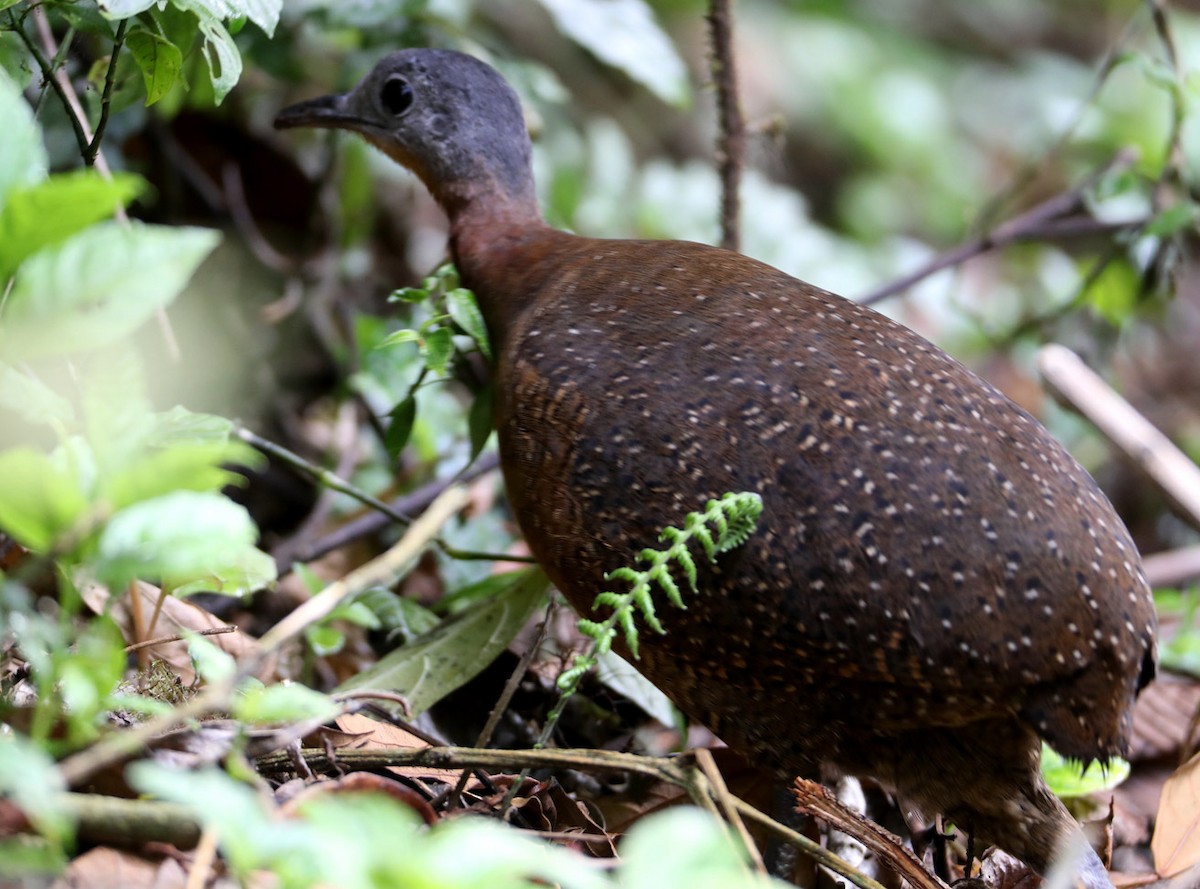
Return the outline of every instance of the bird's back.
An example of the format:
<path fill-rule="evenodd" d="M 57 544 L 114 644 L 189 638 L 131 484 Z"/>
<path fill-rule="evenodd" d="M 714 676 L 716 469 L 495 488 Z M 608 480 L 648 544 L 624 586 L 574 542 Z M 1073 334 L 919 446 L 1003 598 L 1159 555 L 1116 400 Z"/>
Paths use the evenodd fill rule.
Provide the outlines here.
<path fill-rule="evenodd" d="M 840 737 L 864 731 L 894 735 L 932 725 L 954 726 L 1017 713 L 1062 752 L 1086 759 L 1117 752 L 1126 746 L 1129 708 L 1153 648 L 1153 610 L 1133 543 L 1092 479 L 1033 419 L 961 365 L 905 328 L 872 311 L 736 254 L 690 243 L 590 240 L 548 231 L 554 249 L 531 243 L 523 279 L 503 285 L 524 287 L 529 308 L 510 323 L 501 346 L 499 428 L 510 496 L 532 547 L 575 606 L 586 612 L 610 572 L 656 542 L 657 532 L 726 491 L 757 491 L 765 509 L 753 538 L 707 574 L 688 612 L 667 615 L 669 642 L 645 639 L 644 669 L 696 715 L 720 714 L 726 731 L 785 732 L 815 761 L 835 756 Z M 747 695 L 754 690 L 805 697 L 803 712 L 765 713 Z M 467 281 L 486 296 L 487 280 Z"/>

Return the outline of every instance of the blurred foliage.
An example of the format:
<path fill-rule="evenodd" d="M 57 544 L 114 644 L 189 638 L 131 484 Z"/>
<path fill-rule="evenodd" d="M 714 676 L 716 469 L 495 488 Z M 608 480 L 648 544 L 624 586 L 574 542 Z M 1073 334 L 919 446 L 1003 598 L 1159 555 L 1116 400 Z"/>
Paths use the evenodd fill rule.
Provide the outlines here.
<path fill-rule="evenodd" d="M 162 703 L 119 690 L 129 666 L 110 616 L 86 617 L 84 593 L 147 579 L 169 593 L 244 596 L 269 584 L 304 542 L 314 491 L 297 506 L 224 416 L 271 429 L 316 464 L 337 470 L 370 496 L 385 499 L 458 472 L 488 448 L 487 344 L 473 303 L 445 265 L 445 222 L 413 179 L 357 140 L 322 134 L 274 135 L 269 120 L 292 98 L 349 88 L 383 53 L 408 44 L 455 47 L 487 58 L 513 83 L 526 105 L 542 202 L 550 222 L 590 235 L 717 240 L 719 184 L 712 162 L 715 118 L 698 0 L 293 0 L 0 0 L 0 486 L 0 529 L 23 548 L 23 561 L 0 580 L 0 649 L 29 665 L 30 726 L 0 737 L 0 792 L 26 813 L 46 844 L 37 850 L 0 843 L 0 860 L 35 873 L 62 868 L 72 844 L 54 761 L 97 741 L 117 707 L 161 713 Z M 737 4 L 741 91 L 753 138 L 743 193 L 743 252 L 854 298 L 1057 198 L 1070 212 L 1029 223 L 1015 243 L 926 277 L 882 307 L 963 357 L 1040 415 L 1106 483 L 1144 546 L 1171 547 L 1196 537 L 1122 469 L 1087 425 L 1041 400 L 1029 383 L 1036 346 L 1058 339 L 1119 374 L 1122 387 L 1194 454 L 1200 454 L 1200 303 L 1193 266 L 1200 152 L 1196 106 L 1200 27 L 1193 3 L 1170 8 L 1127 0 L 861 0 L 781 3 L 749 0 Z M 431 651 L 447 669 L 418 698 L 422 709 L 461 684 L 516 633 L 539 600 L 538 576 L 492 577 L 490 563 L 437 554 L 402 597 L 372 589 L 307 629 L 300 675 L 315 682 L 313 665 L 344 654 L 363 627 L 407 642 L 359 680 L 417 684 Z M 221 820 L 223 851 L 237 874 L 270 865 L 282 884 L 411 885 L 373 864 L 412 819 L 376 804 L 321 803 L 282 833 L 249 788 L 220 771 L 185 776 L 145 765 L 136 775 L 140 789 L 202 807 L 201 817 Z M 735 885 L 743 865 L 719 842 L 678 841 L 665 821 L 626 846 L 625 885 Z M 321 717 L 332 712 L 328 697 L 300 686 L 240 684 L 232 715 L 250 725 Z M 611 885 L 551 854 L 505 846 L 497 872 L 447 875 L 441 885 L 526 885 L 533 874 L 571 885 Z M 412 847 L 411 866 L 433 874 L 474 859 L 461 849 L 500 848 L 496 835 L 453 824 Z M 517 534 L 492 498 L 468 521 L 445 530 L 445 543 L 466 549 L 506 552 Z M 236 673 L 227 656 L 198 640 L 191 653 L 207 682 Z M 1194 606 L 1165 654 L 1194 666 Z M 360 504 L 345 493 L 319 500 L 325 518 L 348 519 Z M 701 849 L 684 862 L 661 853 Z M 325 582 L 308 570 L 307 593 Z M 87 127 L 67 109 L 78 99 Z"/>

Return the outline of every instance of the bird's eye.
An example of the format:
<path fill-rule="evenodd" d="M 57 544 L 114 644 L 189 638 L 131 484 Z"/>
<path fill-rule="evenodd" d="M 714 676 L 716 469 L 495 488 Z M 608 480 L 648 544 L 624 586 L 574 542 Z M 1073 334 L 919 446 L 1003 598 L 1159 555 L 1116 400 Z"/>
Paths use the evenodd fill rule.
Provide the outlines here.
<path fill-rule="evenodd" d="M 397 76 L 389 77 L 383 85 L 380 96 L 383 107 L 393 115 L 398 116 L 405 112 L 412 104 L 414 100 L 414 94 L 412 88 L 404 78 Z"/>

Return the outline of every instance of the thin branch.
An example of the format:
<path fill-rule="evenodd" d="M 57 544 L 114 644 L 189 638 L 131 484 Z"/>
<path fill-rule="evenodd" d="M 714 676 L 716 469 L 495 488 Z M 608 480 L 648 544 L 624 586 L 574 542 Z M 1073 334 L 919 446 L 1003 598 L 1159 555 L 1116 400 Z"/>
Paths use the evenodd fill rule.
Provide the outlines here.
<path fill-rule="evenodd" d="M 1039 369 L 1049 385 L 1147 473 L 1167 496 L 1182 509 L 1183 517 L 1194 527 L 1200 528 L 1200 468 L 1159 430 L 1066 347 L 1051 343 L 1041 349 L 1038 356 Z"/>
<path fill-rule="evenodd" d="M 1127 150 L 1120 152 L 1106 165 L 1093 173 L 1075 187 L 1053 196 L 983 235 L 936 256 L 914 271 L 866 295 L 858 301 L 865 305 L 872 305 L 908 289 L 917 283 L 941 271 L 961 264 L 986 252 L 1018 242 L 1056 236 L 1061 237 L 1117 231 L 1144 226 L 1148 220 L 1141 218 L 1116 223 L 1097 220 L 1087 215 L 1079 215 L 1086 210 L 1084 198 L 1088 190 L 1110 172 L 1126 168 L 1135 161 L 1134 153 Z"/>
<path fill-rule="evenodd" d="M 12 29 L 24 44 L 37 64 L 42 74 L 44 83 L 50 86 L 59 98 L 65 108 L 67 118 L 73 129 L 81 154 L 85 155 L 89 147 L 89 139 L 83 123 L 74 111 L 74 107 L 65 87 L 56 75 L 50 63 L 17 20 L 10 8 L 9 17 Z"/>
<path fill-rule="evenodd" d="M 745 154 L 746 130 L 738 96 L 731 0 L 711 0 L 707 20 L 709 25 L 712 45 L 712 74 L 717 91 L 720 132 L 718 148 L 720 177 L 722 186 L 721 207 L 721 246 L 735 251 L 740 247 L 740 183 Z"/>
<path fill-rule="evenodd" d="M 300 752 L 310 766 L 321 768 L 375 769 L 390 766 L 419 766 L 446 769 L 481 767 L 494 770 L 562 768 L 590 772 L 630 772 L 691 790 L 709 782 L 696 780 L 697 771 L 690 767 L 688 757 L 652 757 L 606 750 L 584 749 L 482 749 L 446 746 L 442 747 L 345 750 L 333 752 L 317 748 L 304 749 Z M 884 889 L 880 884 L 840 859 L 813 840 L 782 825 L 732 794 L 729 798 L 741 817 L 764 827 L 818 862 L 845 877 L 861 889 Z M 256 766 L 262 772 L 277 772 L 291 768 L 288 752 L 280 751 L 256 758 Z M 705 786 L 706 796 L 711 807 L 711 787 Z"/>
<path fill-rule="evenodd" d="M 100 116 L 93 136 L 83 153 L 84 163 L 90 167 L 95 165 L 101 142 L 107 127 L 111 108 L 111 101 L 119 55 L 124 45 L 128 19 L 122 19 L 118 25 L 114 39 L 114 44 L 107 69 L 101 100 Z"/>
<path fill-rule="evenodd" d="M 194 631 L 187 636 L 179 634 L 171 635 L 143 641 L 126 646 L 124 652 L 128 654 L 147 648 L 169 643 L 184 641 L 191 635 L 208 636 L 219 635 L 237 632 L 239 628 L 231 625 L 206 629 L 198 631 Z"/>

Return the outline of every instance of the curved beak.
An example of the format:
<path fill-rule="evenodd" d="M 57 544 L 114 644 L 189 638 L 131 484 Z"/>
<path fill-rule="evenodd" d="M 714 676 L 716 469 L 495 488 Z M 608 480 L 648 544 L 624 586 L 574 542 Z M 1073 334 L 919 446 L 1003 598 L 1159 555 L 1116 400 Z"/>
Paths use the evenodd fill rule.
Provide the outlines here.
<path fill-rule="evenodd" d="M 338 94 L 312 99 L 292 105 L 279 112 L 274 121 L 274 128 L 281 129 L 304 127 L 361 129 L 362 120 L 356 115 L 352 114 L 349 108 L 349 94 Z"/>

